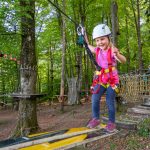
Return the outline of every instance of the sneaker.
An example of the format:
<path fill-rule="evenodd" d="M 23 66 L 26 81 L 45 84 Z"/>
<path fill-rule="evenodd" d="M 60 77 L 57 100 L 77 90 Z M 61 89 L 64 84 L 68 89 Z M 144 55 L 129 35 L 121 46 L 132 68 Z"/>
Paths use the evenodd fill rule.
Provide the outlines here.
<path fill-rule="evenodd" d="M 109 122 L 108 122 L 107 126 L 105 128 L 106 131 L 111 133 L 116 131 L 116 127 L 115 123 Z"/>
<path fill-rule="evenodd" d="M 100 126 L 100 121 L 97 119 L 93 118 L 92 121 L 91 119 L 87 126 L 89 128 L 94 128 L 98 126 L 99 124 Z"/>

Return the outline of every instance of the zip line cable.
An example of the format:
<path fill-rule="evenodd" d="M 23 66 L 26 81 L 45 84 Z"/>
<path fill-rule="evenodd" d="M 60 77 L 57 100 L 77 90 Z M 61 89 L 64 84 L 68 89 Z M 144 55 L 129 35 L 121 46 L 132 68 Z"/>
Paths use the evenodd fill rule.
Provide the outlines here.
<path fill-rule="evenodd" d="M 50 0 L 47 0 L 48 2 L 52 4 L 56 9 L 57 7 L 58 12 L 59 11 L 65 16 L 72 22 L 77 26 L 80 26 L 78 25 L 80 24 L 75 21 L 65 13 L 55 4 Z M 88 32 L 87 33 L 90 35 Z"/>
<path fill-rule="evenodd" d="M 88 55 L 89 55 L 89 57 L 92 62 L 96 67 L 96 68 L 99 72 L 101 69 L 101 68 L 96 61 L 90 49 L 89 48 L 84 36 L 85 35 L 85 31 L 84 27 L 80 24 L 77 29 L 77 32 L 78 36 L 81 36 L 83 41 L 83 44 L 86 50 Z"/>
<path fill-rule="evenodd" d="M 58 10 L 71 21 L 77 26 L 79 25 L 70 17 L 65 13 L 55 4 L 50 0 L 47 1 L 53 5 L 53 6 L 57 8 L 57 10 Z"/>

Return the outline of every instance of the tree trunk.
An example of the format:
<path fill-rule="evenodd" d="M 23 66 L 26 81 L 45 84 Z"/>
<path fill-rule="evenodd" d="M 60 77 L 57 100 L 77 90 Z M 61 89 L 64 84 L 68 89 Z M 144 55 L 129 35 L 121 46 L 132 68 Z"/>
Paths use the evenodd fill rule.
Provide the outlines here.
<path fill-rule="evenodd" d="M 54 81 L 53 82 L 54 78 L 53 65 L 53 56 L 52 47 L 50 47 L 50 54 L 49 52 L 50 56 L 49 54 L 50 62 L 50 85 L 51 83 L 50 87 L 51 91 L 48 92 L 51 92 L 52 96 L 54 93 L 53 94 L 54 91 L 53 83 Z"/>
<path fill-rule="evenodd" d="M 129 43 L 129 39 L 128 26 L 128 20 L 127 11 L 125 7 L 126 17 L 125 15 L 126 27 L 126 44 L 127 58 L 127 72 L 131 71 L 130 70 L 130 56 Z"/>
<path fill-rule="evenodd" d="M 33 0 L 28 1 L 22 0 L 20 0 L 21 12 L 21 27 L 22 35 L 21 54 L 21 61 L 20 74 L 21 84 L 20 88 L 21 88 L 20 94 L 27 95 L 36 94 L 37 68 L 36 69 L 37 64 L 35 50 L 35 21 L 34 17 L 35 11 L 35 1 Z M 20 98 L 19 107 L 18 120 L 17 125 L 12 135 L 16 137 L 20 136 L 24 136 L 30 133 L 31 132 L 36 131 L 38 127 L 36 109 L 36 101 L 35 99 L 23 98 L 24 97 Z"/>
<path fill-rule="evenodd" d="M 112 29 L 112 35 L 113 39 L 112 40 L 113 44 L 117 47 L 118 45 L 118 41 L 119 27 L 118 19 L 117 15 L 118 11 L 118 7 L 117 2 L 113 1 L 111 3 L 111 15 Z"/>
<path fill-rule="evenodd" d="M 141 40 L 140 23 L 140 11 L 139 4 L 140 6 L 139 1 L 139 0 L 136 1 L 137 13 L 137 17 L 136 14 L 134 7 L 133 0 L 131 0 L 131 4 L 133 12 L 135 24 L 137 35 L 138 50 L 138 61 L 140 73 L 142 71 L 143 67 L 142 51 Z"/>
<path fill-rule="evenodd" d="M 67 80 L 68 84 L 68 104 L 71 105 L 77 104 L 77 96 L 78 98 L 77 92 L 78 88 L 77 90 L 77 78 L 73 77 L 72 78 L 68 78 Z"/>
<path fill-rule="evenodd" d="M 61 40 L 62 44 L 61 42 L 62 46 L 62 65 L 61 74 L 61 78 L 60 93 L 60 97 L 61 107 L 61 111 L 65 110 L 64 109 L 64 105 L 63 107 L 64 103 L 64 99 L 65 89 L 65 60 L 66 44 L 66 28 L 65 17 L 61 15 L 61 14 L 58 10 L 58 20 L 61 31 Z M 64 14 L 65 13 L 66 7 L 66 1 L 64 0 L 62 0 L 63 10 Z M 57 5 L 58 7 L 58 2 L 59 1 L 55 0 L 55 2 Z"/>
<path fill-rule="evenodd" d="M 117 15 L 118 11 L 118 7 L 117 2 L 112 0 L 111 5 L 111 15 L 112 29 L 112 37 L 113 37 L 112 41 L 115 46 L 118 47 L 118 41 L 119 27 L 118 19 Z M 117 108 L 118 110 L 121 106 L 119 102 L 117 100 L 116 102 Z"/>
<path fill-rule="evenodd" d="M 66 44 L 66 32 L 65 34 L 66 30 L 65 31 L 66 28 L 65 19 L 63 15 L 62 18 L 62 47 L 63 45 L 62 50 L 62 64 L 61 79 L 60 94 L 60 98 L 62 99 L 61 102 L 62 102 L 61 106 L 61 110 L 62 112 L 64 108 L 63 105 L 64 101 L 65 87 L 65 58 Z M 63 11 L 65 11 L 66 5 L 65 7 L 66 3 L 65 5 L 65 0 L 63 0 Z"/>
<path fill-rule="evenodd" d="M 139 68 L 140 72 L 142 72 L 143 66 L 142 52 L 141 38 L 141 34 L 140 27 L 141 29 L 140 24 L 140 4 L 139 0 L 137 0 L 137 36 L 138 40 L 137 38 L 138 42 L 138 50 L 139 56 L 138 54 L 139 58 Z"/>
<path fill-rule="evenodd" d="M 77 67 L 78 65 L 77 71 L 78 75 L 77 78 L 78 76 L 77 83 L 77 103 L 79 103 L 79 100 L 81 95 L 79 94 L 81 94 L 82 82 L 82 52 L 83 51 L 77 53 Z M 85 8 L 85 0 L 80 1 L 82 0 L 80 0 L 79 3 L 78 7 L 79 9 L 79 13 L 81 20 L 82 25 L 84 26 L 84 23 L 86 19 L 85 10 L 86 6 Z M 88 85 L 86 85 L 87 87 L 85 88 L 88 88 Z"/>
<path fill-rule="evenodd" d="M 51 96 L 53 96 L 54 92 L 53 94 L 54 87 L 53 89 L 53 56 L 52 49 L 52 45 L 51 44 L 53 43 L 50 43 L 50 45 L 48 51 L 48 61 L 49 59 L 48 63 L 48 67 L 47 82 L 47 86 L 48 84 L 47 88 L 48 94 Z"/>
<path fill-rule="evenodd" d="M 77 57 L 76 61 L 77 59 L 77 67 L 78 65 L 77 70 L 77 82 L 76 87 L 77 85 L 77 89 L 76 93 L 77 91 L 76 104 L 79 104 L 80 95 L 82 83 L 82 52 L 78 52 Z"/>

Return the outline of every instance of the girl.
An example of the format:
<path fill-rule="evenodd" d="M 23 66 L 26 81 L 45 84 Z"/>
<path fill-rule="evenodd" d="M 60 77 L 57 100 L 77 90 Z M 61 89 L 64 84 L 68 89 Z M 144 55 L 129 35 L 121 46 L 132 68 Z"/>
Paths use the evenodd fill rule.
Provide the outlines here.
<path fill-rule="evenodd" d="M 88 45 L 88 46 L 92 53 L 96 54 L 96 60 L 99 66 L 102 68 L 101 71 L 96 71 L 96 78 L 93 83 L 92 90 L 93 88 L 92 101 L 92 118 L 90 122 L 88 123 L 87 127 L 89 128 L 93 128 L 99 125 L 100 123 L 100 119 L 99 121 L 100 115 L 100 100 L 102 95 L 106 92 L 106 102 L 108 109 L 109 120 L 107 125 L 105 129 L 109 132 L 113 132 L 116 127 L 115 124 L 115 97 L 117 89 L 117 87 L 119 83 L 119 79 L 117 69 L 116 70 L 117 61 L 124 63 L 126 62 L 126 58 L 121 54 L 120 53 L 117 48 L 112 45 L 110 36 L 111 32 L 108 26 L 104 24 L 99 24 L 94 28 L 92 36 L 96 43 L 96 47 L 89 45 L 89 43 L 86 35 L 85 34 L 85 39 Z"/>

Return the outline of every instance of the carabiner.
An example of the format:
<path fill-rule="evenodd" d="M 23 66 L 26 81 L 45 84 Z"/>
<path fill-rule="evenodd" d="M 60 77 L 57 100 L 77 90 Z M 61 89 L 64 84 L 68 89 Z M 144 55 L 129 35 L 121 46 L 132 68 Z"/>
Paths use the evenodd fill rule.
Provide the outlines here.
<path fill-rule="evenodd" d="M 84 35 L 85 32 L 83 27 L 80 23 L 79 26 L 77 28 L 77 32 L 78 36 Z"/>

